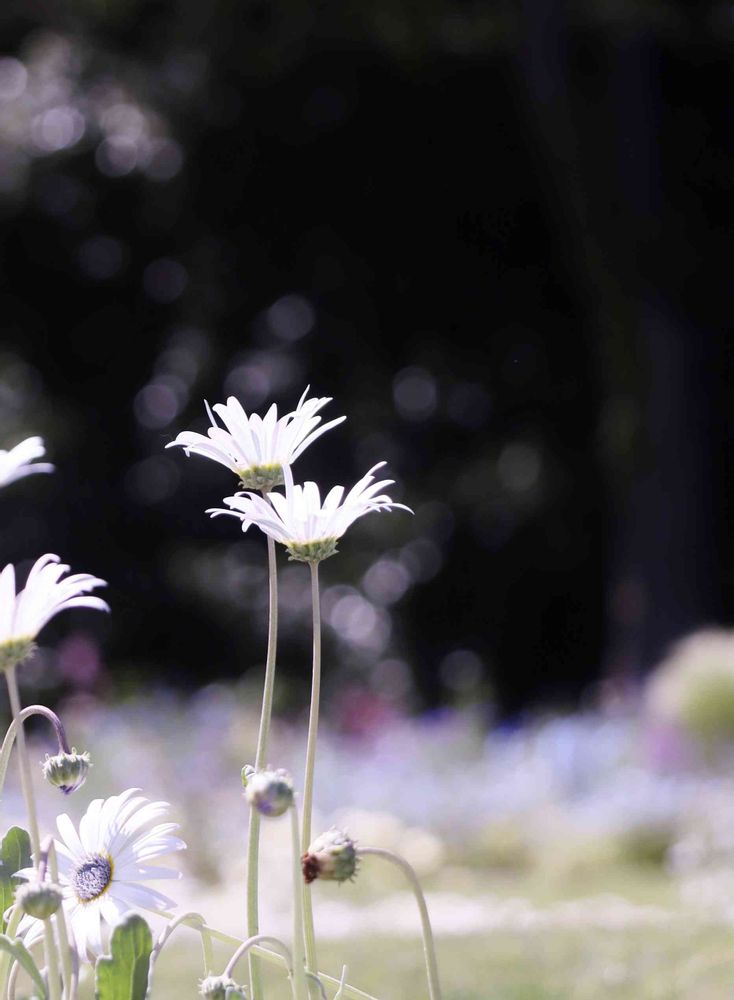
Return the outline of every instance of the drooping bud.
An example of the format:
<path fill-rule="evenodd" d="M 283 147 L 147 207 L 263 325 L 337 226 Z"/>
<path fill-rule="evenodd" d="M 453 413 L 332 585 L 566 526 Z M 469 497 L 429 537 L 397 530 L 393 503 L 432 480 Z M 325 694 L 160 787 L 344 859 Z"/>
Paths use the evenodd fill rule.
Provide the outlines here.
<path fill-rule="evenodd" d="M 317 879 L 330 880 L 341 882 L 353 879 L 357 871 L 358 859 L 355 844 L 346 832 L 333 827 L 315 839 L 302 857 L 302 869 L 306 883 L 310 883 Z"/>
<path fill-rule="evenodd" d="M 60 886 L 51 882 L 44 882 L 34 881 L 21 884 L 16 891 L 16 901 L 27 915 L 41 920 L 45 920 L 52 916 L 59 908 L 63 899 L 63 893 Z"/>
<path fill-rule="evenodd" d="M 245 796 L 250 806 L 258 810 L 263 816 L 276 817 L 283 815 L 292 804 L 294 793 L 292 779 L 288 772 L 282 769 L 254 772 L 247 777 Z"/>
<path fill-rule="evenodd" d="M 245 989 L 228 976 L 212 976 L 210 975 L 200 982 L 200 995 L 206 1000 L 247 1000 L 247 995 Z"/>
<path fill-rule="evenodd" d="M 71 794 L 84 784 L 91 764 L 88 752 L 78 753 L 73 746 L 71 753 L 61 752 L 53 756 L 46 755 L 46 759 L 42 764 L 43 776 L 48 783 L 58 788 L 65 794 Z"/>

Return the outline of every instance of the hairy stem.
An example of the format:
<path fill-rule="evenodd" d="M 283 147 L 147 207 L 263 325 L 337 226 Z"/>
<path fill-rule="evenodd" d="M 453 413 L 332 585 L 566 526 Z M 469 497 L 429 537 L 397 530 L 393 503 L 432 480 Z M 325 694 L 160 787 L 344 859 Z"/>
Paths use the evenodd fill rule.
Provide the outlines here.
<path fill-rule="evenodd" d="M 310 563 L 313 622 L 313 650 L 312 683 L 304 783 L 301 846 L 301 852 L 305 853 L 308 849 L 311 839 L 314 775 L 318 733 L 321 677 L 321 623 L 318 562 Z M 315 974 L 318 968 L 310 886 L 303 886 L 303 906 L 306 960 L 307 970 Z"/>
<path fill-rule="evenodd" d="M 266 768 L 271 721 L 277 649 L 278 613 L 278 589 L 275 541 L 268 536 L 269 600 L 269 614 L 268 641 L 261 715 L 256 753 L 255 768 L 259 770 Z M 256 809 L 251 809 L 249 814 L 247 868 L 247 930 L 250 938 L 259 934 L 259 861 L 260 815 Z M 249 957 L 249 965 L 252 1000 L 263 1000 L 261 977 L 257 956 L 251 951 Z"/>
<path fill-rule="evenodd" d="M 425 898 L 418 878 L 412 866 L 402 857 L 386 849 L 368 847 L 358 849 L 358 856 L 371 855 L 385 859 L 400 868 L 407 879 L 414 894 L 418 907 L 422 926 L 423 946 L 428 982 L 430 1000 L 441 1000 L 441 996 L 434 940 Z"/>
<path fill-rule="evenodd" d="M 68 931 L 63 904 L 55 914 L 59 940 L 63 978 L 65 986 L 64 996 L 66 1000 L 74 1000 L 77 986 L 77 977 L 73 965 Z M 54 883 L 58 883 L 58 863 L 55 845 L 53 838 L 49 838 L 50 842 L 48 850 L 48 861 L 51 878 Z"/>
<path fill-rule="evenodd" d="M 293 974 L 292 979 L 294 1000 L 309 1000 L 309 991 L 305 976 L 304 929 L 303 890 L 304 886 L 301 865 L 301 857 L 297 808 L 294 802 L 290 809 L 292 850 L 293 894 L 292 904 L 293 910 Z"/>

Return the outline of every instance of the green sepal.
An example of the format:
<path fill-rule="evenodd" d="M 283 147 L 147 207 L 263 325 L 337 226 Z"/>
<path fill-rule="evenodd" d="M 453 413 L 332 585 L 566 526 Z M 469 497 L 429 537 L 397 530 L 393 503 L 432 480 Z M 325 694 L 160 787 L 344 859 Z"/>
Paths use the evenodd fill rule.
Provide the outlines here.
<path fill-rule="evenodd" d="M 15 873 L 21 869 L 31 867 L 31 848 L 29 835 L 26 831 L 18 827 L 13 827 L 6 834 L 0 845 L 0 932 L 4 933 L 8 924 L 4 921 L 4 913 L 14 902 L 15 889 L 23 880 L 14 877 Z"/>
<path fill-rule="evenodd" d="M 146 1000 L 152 943 L 151 931 L 145 920 L 137 914 L 129 914 L 113 930 L 110 943 L 111 956 L 102 956 L 97 960 L 95 970 L 95 1000 Z"/>

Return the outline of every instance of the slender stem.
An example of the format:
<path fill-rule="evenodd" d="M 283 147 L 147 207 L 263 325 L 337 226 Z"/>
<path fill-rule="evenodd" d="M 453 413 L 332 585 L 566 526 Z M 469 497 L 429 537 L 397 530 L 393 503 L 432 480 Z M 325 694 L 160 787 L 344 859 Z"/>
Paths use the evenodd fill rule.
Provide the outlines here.
<path fill-rule="evenodd" d="M 40 855 L 40 838 L 36 807 L 23 723 L 21 717 L 21 707 L 16 675 L 14 666 L 6 667 L 5 674 L 8 688 L 12 717 L 17 729 L 18 754 L 22 789 L 25 800 L 28 816 L 30 836 L 35 865 L 39 865 Z"/>
<path fill-rule="evenodd" d="M 41 850 L 39 830 L 32 778 L 29 762 L 23 722 L 21 716 L 22 712 L 16 674 L 14 665 L 5 669 L 12 716 L 17 728 L 18 755 L 22 787 L 27 809 L 30 835 L 34 858 L 34 863 L 37 869 L 41 862 Z M 58 1000 L 59 969 L 58 964 L 58 956 L 51 923 L 47 919 L 45 923 L 45 933 L 48 977 L 51 996 L 50 1000 Z"/>
<path fill-rule="evenodd" d="M 0 997 L 5 997 L 5 989 L 11 962 L 11 955 L 7 952 L 3 951 L 0 955 Z M 23 915 L 23 912 L 20 906 L 16 904 L 12 908 L 10 917 L 8 921 L 5 933 L 11 939 L 15 937 L 18 927 Z"/>
<path fill-rule="evenodd" d="M 53 711 L 42 705 L 31 705 L 22 710 L 19 716 L 21 721 L 35 714 L 45 717 L 54 727 L 59 744 L 59 752 L 71 753 L 64 727 L 59 717 Z M 0 794 L 2 794 L 6 774 L 11 752 L 17 733 L 17 719 L 11 721 L 0 749 Z"/>
<path fill-rule="evenodd" d="M 44 920 L 45 934 L 45 943 L 48 989 L 49 991 L 49 1000 L 61 1000 L 60 978 L 58 972 L 59 964 L 59 960 L 53 928 L 52 922 L 49 918 Z"/>
<path fill-rule="evenodd" d="M 310 563 L 313 622 L 313 656 L 311 697 L 304 783 L 301 846 L 302 853 L 307 852 L 311 839 L 314 775 L 318 733 L 321 677 L 321 621 L 318 566 L 317 562 Z M 308 971 L 316 973 L 318 967 L 310 886 L 304 886 L 303 898 L 306 962 Z"/>
<path fill-rule="evenodd" d="M 152 991 L 154 967 L 160 952 L 175 929 L 182 924 L 195 927 L 200 931 L 204 956 L 204 976 L 213 972 L 213 957 L 209 933 L 203 929 L 205 925 L 205 918 L 194 910 L 180 915 L 169 922 L 160 934 L 151 952 L 149 961 L 148 984 L 148 995 Z"/>
<path fill-rule="evenodd" d="M 62 904 L 55 915 L 59 939 L 63 977 L 65 985 L 65 1000 L 73 1000 L 76 992 L 76 978 L 73 967 L 69 937 L 64 909 Z M 48 860 L 51 878 L 54 883 L 58 883 L 58 865 L 55 845 L 53 838 L 49 838 L 50 842 L 48 850 Z"/>
<path fill-rule="evenodd" d="M 271 935 L 261 934 L 249 938 L 245 941 L 241 943 L 230 959 L 224 971 L 224 977 L 232 978 L 236 966 L 239 960 L 251 949 L 256 945 L 268 942 L 282 955 L 286 963 L 289 975 L 292 975 L 293 967 L 291 953 L 287 946 L 277 938 Z"/>
<path fill-rule="evenodd" d="M 441 1000 L 441 996 L 434 940 L 425 898 L 418 878 L 412 866 L 403 858 L 391 851 L 380 848 L 367 847 L 358 849 L 358 855 L 363 856 L 370 855 L 383 858 L 400 868 L 406 877 L 414 894 L 418 906 L 422 928 L 424 955 L 427 973 L 430 1000 Z"/>
<path fill-rule="evenodd" d="M 243 942 L 239 939 L 208 925 L 200 925 L 196 924 L 196 929 L 204 930 L 213 938 L 230 946 L 240 946 Z M 250 950 L 269 963 L 280 966 L 287 965 L 283 955 L 259 945 L 253 945 Z M 379 999 L 345 982 L 343 986 L 343 996 L 352 1000 L 377 1000 Z M 332 987 L 340 987 L 340 980 L 321 972 L 317 974 L 319 978 Z M 165 919 L 175 919 L 173 914 L 164 912 L 159 915 Z M 187 915 L 183 915 L 181 923 L 188 923 Z"/>
<path fill-rule="evenodd" d="M 277 649 L 278 611 L 278 589 L 275 541 L 268 536 L 269 608 L 268 642 L 262 705 L 255 764 L 256 771 L 266 767 L 271 722 Z M 250 937 L 259 934 L 259 861 L 260 815 L 256 809 L 251 809 L 249 814 L 247 869 L 247 930 Z M 249 961 L 252 1000 L 262 1000 L 263 996 L 259 963 L 255 954 L 251 951 Z"/>
<path fill-rule="evenodd" d="M 294 1000 L 309 1000 L 309 991 L 305 976 L 304 932 L 303 883 L 297 807 L 294 802 L 290 809 L 292 851 L 293 895 L 292 903 L 293 911 L 293 975 L 292 979 Z"/>

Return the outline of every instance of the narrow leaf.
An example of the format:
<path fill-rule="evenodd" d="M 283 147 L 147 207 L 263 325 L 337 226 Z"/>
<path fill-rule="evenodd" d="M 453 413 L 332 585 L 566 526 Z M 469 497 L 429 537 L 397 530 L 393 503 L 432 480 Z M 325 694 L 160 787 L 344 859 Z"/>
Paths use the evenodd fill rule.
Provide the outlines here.
<path fill-rule="evenodd" d="M 43 979 L 31 955 L 20 938 L 12 939 L 2 933 L 0 937 L 0 949 L 9 953 L 32 979 L 42 1000 L 46 1000 L 47 992 Z"/>
<path fill-rule="evenodd" d="M 31 866 L 30 839 L 27 832 L 18 827 L 13 827 L 8 832 L 0 845 L 0 932 L 4 933 L 7 925 L 4 919 L 4 913 L 13 904 L 15 888 L 22 880 L 13 877 L 16 871 Z"/>
<path fill-rule="evenodd" d="M 145 1000 L 152 943 L 151 932 L 145 920 L 137 914 L 130 914 L 121 921 L 112 932 L 110 946 L 111 956 L 102 956 L 97 960 L 95 975 L 95 1000 Z"/>

